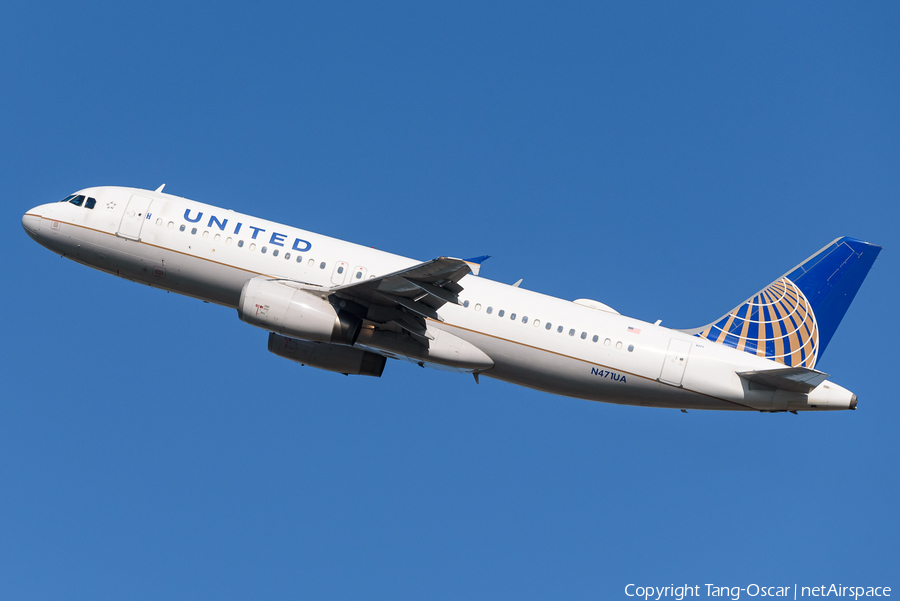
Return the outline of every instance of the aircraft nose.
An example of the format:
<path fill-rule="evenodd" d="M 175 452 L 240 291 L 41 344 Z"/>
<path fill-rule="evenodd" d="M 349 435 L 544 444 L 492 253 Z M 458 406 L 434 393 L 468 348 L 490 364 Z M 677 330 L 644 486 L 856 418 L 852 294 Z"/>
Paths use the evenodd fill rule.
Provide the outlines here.
<path fill-rule="evenodd" d="M 25 230 L 30 236 L 35 237 L 39 234 L 42 211 L 41 212 L 41 207 L 35 207 L 24 214 L 22 218 L 22 225 Z"/>

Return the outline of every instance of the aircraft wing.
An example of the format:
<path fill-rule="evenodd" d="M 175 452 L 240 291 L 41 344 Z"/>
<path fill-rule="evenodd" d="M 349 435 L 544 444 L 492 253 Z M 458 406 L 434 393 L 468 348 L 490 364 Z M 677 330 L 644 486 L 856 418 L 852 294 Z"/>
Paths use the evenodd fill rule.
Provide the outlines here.
<path fill-rule="evenodd" d="M 801 367 L 791 367 L 778 369 L 741 372 L 737 372 L 737 375 L 747 380 L 769 387 L 794 392 L 809 393 L 828 378 L 828 374 L 812 369 Z"/>
<path fill-rule="evenodd" d="M 377 323 L 393 323 L 421 339 L 428 339 L 424 318 L 442 321 L 436 310 L 447 303 L 459 304 L 458 294 L 464 289 L 457 282 L 472 271 L 468 262 L 456 258 L 440 257 L 387 275 L 333 288 L 328 291 L 340 299 L 353 302 L 365 311 L 364 318 Z"/>

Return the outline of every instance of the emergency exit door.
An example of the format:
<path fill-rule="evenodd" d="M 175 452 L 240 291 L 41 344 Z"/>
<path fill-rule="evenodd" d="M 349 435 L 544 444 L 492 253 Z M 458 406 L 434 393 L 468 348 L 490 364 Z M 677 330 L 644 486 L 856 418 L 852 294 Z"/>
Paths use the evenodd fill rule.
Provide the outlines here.
<path fill-rule="evenodd" d="M 336 285 L 342 285 L 344 281 L 347 276 L 348 267 L 348 263 L 339 260 L 336 264 L 332 275 L 331 282 Z"/>
<path fill-rule="evenodd" d="M 137 241 L 140 240 L 140 236 L 143 224 L 149 216 L 148 214 L 152 199 L 134 194 L 130 199 L 121 220 L 117 233 L 118 236 L 128 239 Z"/>
<path fill-rule="evenodd" d="M 661 382 L 681 386 L 684 373 L 690 350 L 692 346 L 692 342 L 676 338 L 672 338 L 670 341 L 659 379 Z"/>

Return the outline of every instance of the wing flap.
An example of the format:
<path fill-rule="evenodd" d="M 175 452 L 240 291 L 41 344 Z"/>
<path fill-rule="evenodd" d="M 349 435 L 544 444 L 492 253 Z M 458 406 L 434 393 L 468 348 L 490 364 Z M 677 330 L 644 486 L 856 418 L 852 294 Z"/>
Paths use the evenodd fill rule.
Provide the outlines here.
<path fill-rule="evenodd" d="M 423 282 L 412 280 L 408 278 L 403 278 L 405 279 L 426 293 L 446 303 L 459 304 L 458 294 L 455 292 L 447 290 L 447 289 Z"/>
<path fill-rule="evenodd" d="M 427 332 L 427 328 L 425 324 L 411 315 L 399 311 L 397 317 L 392 320 L 393 323 L 410 333 L 415 335 L 422 339 L 430 340 L 434 337 Z"/>
<path fill-rule="evenodd" d="M 377 292 L 384 298 L 405 308 L 418 315 L 438 321 L 443 321 L 433 308 L 421 302 L 407 298 L 381 292 Z"/>

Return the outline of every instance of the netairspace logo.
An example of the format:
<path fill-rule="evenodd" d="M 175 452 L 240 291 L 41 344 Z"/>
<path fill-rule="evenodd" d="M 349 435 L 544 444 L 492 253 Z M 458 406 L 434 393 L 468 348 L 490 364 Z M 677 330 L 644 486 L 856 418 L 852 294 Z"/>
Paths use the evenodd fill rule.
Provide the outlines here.
<path fill-rule="evenodd" d="M 632 583 L 625 587 L 625 596 L 641 598 L 647 600 L 661 601 L 664 597 L 680 601 L 690 597 L 725 598 L 737 601 L 742 597 L 771 597 L 794 600 L 806 597 L 840 597 L 856 599 L 870 597 L 891 597 L 891 587 L 879 586 L 874 587 L 854 586 L 844 586 L 840 584 L 809 586 L 790 585 L 786 586 L 770 586 L 751 584 L 744 587 L 736 586 L 720 586 L 713 584 L 695 585 L 691 586 L 686 584 L 677 586 L 673 584 L 665 587 L 639 586 Z"/>

